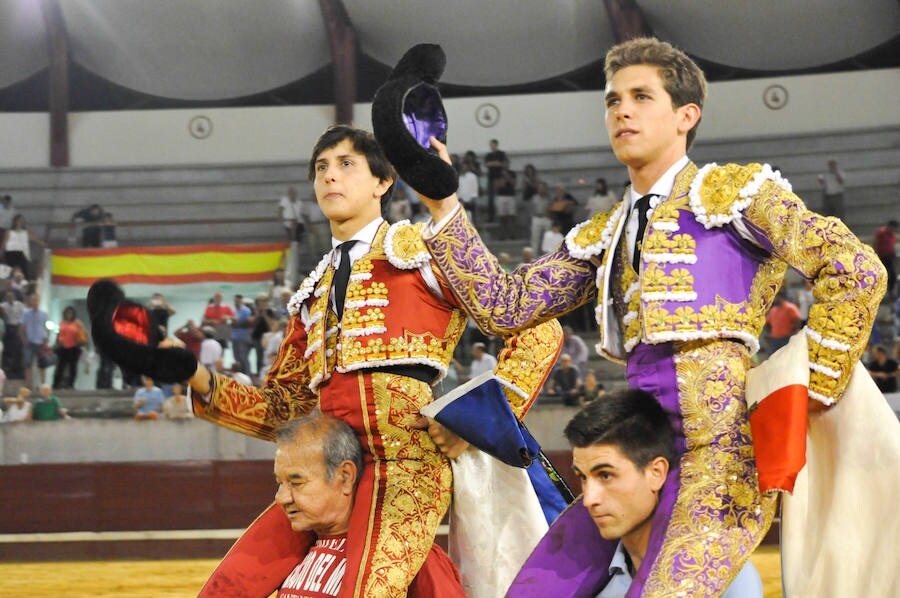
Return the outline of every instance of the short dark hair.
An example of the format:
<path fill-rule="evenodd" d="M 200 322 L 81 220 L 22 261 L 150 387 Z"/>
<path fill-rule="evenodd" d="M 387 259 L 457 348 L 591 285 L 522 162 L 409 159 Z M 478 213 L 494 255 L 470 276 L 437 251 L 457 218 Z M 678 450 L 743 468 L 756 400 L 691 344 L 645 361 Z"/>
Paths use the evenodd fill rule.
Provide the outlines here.
<path fill-rule="evenodd" d="M 572 447 L 583 448 L 599 444 L 613 445 L 621 451 L 639 468 L 644 468 L 655 458 L 662 456 L 671 464 L 677 462 L 674 431 L 668 417 L 659 402 L 648 392 L 638 389 L 629 389 L 612 392 L 602 398 L 589 404 L 579 411 L 565 427 L 564 433 Z"/>
<path fill-rule="evenodd" d="M 357 468 L 356 484 L 358 484 L 363 471 L 363 457 L 362 448 L 354 431 L 347 423 L 333 416 L 314 411 L 308 415 L 291 420 L 282 425 L 276 432 L 276 439 L 278 443 L 293 443 L 299 434 L 308 432 L 320 441 L 325 462 L 327 479 L 331 480 L 338 466 L 345 461 L 351 461 Z"/>
<path fill-rule="evenodd" d="M 670 95 L 674 109 L 694 102 L 702 111 L 707 94 L 707 83 L 704 73 L 696 63 L 682 51 L 668 43 L 654 38 L 635 38 L 614 46 L 606 55 L 604 71 L 607 82 L 620 70 L 628 66 L 645 65 L 658 67 L 665 91 Z M 687 135 L 686 149 L 690 148 L 696 135 L 700 122 L 700 118 Z"/>
<path fill-rule="evenodd" d="M 308 180 L 313 181 L 316 174 L 315 163 L 321 153 L 335 146 L 345 140 L 349 140 L 355 151 L 365 156 L 371 173 L 381 181 L 391 180 L 392 184 L 381 197 L 382 212 L 385 210 L 391 199 L 395 185 L 398 180 L 396 171 L 385 155 L 375 139 L 373 134 L 367 131 L 346 125 L 332 125 L 318 139 L 313 148 L 308 168 Z"/>

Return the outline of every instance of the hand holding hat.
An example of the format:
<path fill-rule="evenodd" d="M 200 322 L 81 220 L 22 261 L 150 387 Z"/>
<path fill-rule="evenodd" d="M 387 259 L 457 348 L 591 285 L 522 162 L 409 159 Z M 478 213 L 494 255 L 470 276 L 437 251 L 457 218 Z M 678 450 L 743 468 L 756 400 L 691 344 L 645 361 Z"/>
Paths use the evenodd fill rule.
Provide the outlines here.
<path fill-rule="evenodd" d="M 157 348 L 158 334 L 150 329 L 149 318 L 145 308 L 141 305 L 126 299 L 123 290 L 111 279 L 100 279 L 93 284 L 88 292 L 87 303 L 92 328 L 91 333 L 97 350 L 124 369 L 142 374 L 162 383 L 182 382 L 192 377 L 197 369 L 198 362 L 193 353 L 182 348 Z"/>
<path fill-rule="evenodd" d="M 403 180 L 421 195 L 438 200 L 452 195 L 458 187 L 458 175 L 450 164 L 438 154 L 438 149 L 431 146 L 431 137 L 445 144 L 448 124 L 440 93 L 436 85 L 444 69 L 446 58 L 442 48 L 435 44 L 418 44 L 406 52 L 394 69 L 386 82 L 377 90 L 372 107 L 373 131 L 377 141 Z"/>

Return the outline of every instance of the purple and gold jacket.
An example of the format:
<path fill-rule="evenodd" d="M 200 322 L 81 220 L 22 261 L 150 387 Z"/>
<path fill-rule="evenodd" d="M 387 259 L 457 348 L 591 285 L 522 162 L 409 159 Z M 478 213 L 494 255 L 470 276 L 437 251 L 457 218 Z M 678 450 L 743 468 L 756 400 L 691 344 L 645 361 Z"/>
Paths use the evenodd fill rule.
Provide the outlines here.
<path fill-rule="evenodd" d="M 491 256 L 461 210 L 437 233 L 424 241 L 463 306 L 485 332 L 505 334 L 557 316 L 597 297 L 596 313 L 602 336 L 596 349 L 607 358 L 623 362 L 638 342 L 651 344 L 702 339 L 728 338 L 743 342 L 755 353 L 766 316 L 789 265 L 812 284 L 816 301 L 809 313 L 810 395 L 828 405 L 838 400 L 866 343 L 886 282 L 883 267 L 871 249 L 861 243 L 840 220 L 811 213 L 778 172 L 763 164 L 709 164 L 699 169 L 691 162 L 677 175 L 672 193 L 653 210 L 645 230 L 639 273 L 615 257 L 627 218 L 621 201 L 611 212 L 598 214 L 572 229 L 559 249 L 507 274 Z"/>

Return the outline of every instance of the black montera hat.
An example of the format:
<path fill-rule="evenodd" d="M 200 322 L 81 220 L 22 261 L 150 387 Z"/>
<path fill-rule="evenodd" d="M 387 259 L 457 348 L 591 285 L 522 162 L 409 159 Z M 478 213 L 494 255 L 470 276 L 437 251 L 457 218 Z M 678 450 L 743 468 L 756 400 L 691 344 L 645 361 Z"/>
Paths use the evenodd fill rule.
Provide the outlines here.
<path fill-rule="evenodd" d="M 380 146 L 403 180 L 419 193 L 430 198 L 441 199 L 454 193 L 458 186 L 458 176 L 453 167 L 442 160 L 428 142 L 430 135 L 445 143 L 448 123 L 441 96 L 436 84 L 444 70 L 446 58 L 442 48 L 435 44 L 418 44 L 406 52 L 394 69 L 388 79 L 377 91 L 372 106 L 373 132 Z"/>

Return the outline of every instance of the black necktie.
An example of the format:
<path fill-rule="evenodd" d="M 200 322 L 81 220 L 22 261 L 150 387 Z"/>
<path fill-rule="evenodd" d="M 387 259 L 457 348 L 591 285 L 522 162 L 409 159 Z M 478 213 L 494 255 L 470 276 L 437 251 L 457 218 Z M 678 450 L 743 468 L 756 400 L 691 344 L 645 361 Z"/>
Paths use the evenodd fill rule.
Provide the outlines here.
<path fill-rule="evenodd" d="M 635 204 L 634 208 L 638 214 L 638 226 L 636 239 L 633 256 L 633 267 L 636 272 L 640 272 L 640 258 L 644 234 L 648 221 L 648 212 L 650 208 L 650 200 L 658 195 L 653 194 L 648 194 L 641 197 Z"/>
<path fill-rule="evenodd" d="M 339 244 L 338 248 L 341 253 L 340 262 L 335 274 L 333 286 L 336 308 L 336 313 L 340 321 L 343 313 L 346 294 L 351 268 L 349 253 L 350 249 L 356 244 L 356 239 Z"/>

